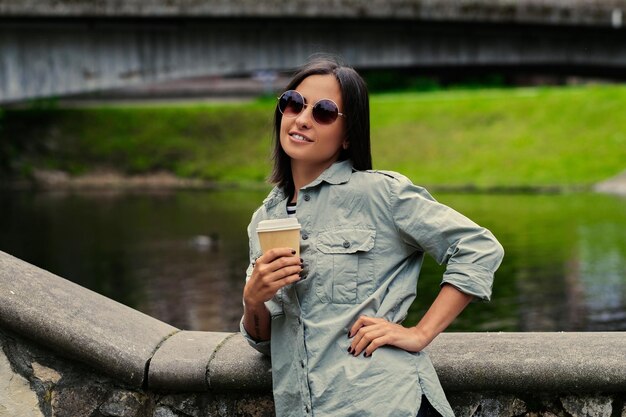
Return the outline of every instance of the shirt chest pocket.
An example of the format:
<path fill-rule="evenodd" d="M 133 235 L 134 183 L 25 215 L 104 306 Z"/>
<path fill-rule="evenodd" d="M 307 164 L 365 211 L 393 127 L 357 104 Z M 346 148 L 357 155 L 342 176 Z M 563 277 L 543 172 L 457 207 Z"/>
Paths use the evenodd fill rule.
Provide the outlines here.
<path fill-rule="evenodd" d="M 373 279 L 373 269 L 372 248 L 374 247 L 376 231 L 368 229 L 339 229 L 319 233 L 316 247 L 319 252 L 317 264 L 318 277 L 316 283 L 316 294 L 322 302 L 341 304 L 355 304 L 361 301 L 363 294 L 369 292 L 368 288 L 371 284 Z"/>

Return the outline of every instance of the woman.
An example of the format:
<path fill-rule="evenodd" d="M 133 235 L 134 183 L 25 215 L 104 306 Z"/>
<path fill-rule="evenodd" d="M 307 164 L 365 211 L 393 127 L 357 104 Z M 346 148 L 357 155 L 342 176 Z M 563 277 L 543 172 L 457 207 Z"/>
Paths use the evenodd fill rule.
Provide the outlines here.
<path fill-rule="evenodd" d="M 310 61 L 297 72 L 279 99 L 275 115 L 274 169 L 270 181 L 276 185 L 253 216 L 248 231 L 250 242 L 250 261 L 244 293 L 244 315 L 239 329 L 255 349 L 271 356 L 274 397 L 277 416 L 343 416 L 410 417 L 429 415 L 454 416 L 424 348 L 474 299 L 489 300 L 494 272 L 502 261 L 503 249 L 490 232 L 453 210 L 436 202 L 427 192 L 396 172 L 371 170 L 368 93 L 363 79 L 352 69 L 325 58 Z M 416 295 L 417 280 L 425 252 L 447 265 L 440 292 L 428 311 L 414 328 L 400 325 Z M 294 213 L 302 227 L 299 258 L 292 247 L 261 252 L 255 229 L 260 220 L 288 217 Z"/>

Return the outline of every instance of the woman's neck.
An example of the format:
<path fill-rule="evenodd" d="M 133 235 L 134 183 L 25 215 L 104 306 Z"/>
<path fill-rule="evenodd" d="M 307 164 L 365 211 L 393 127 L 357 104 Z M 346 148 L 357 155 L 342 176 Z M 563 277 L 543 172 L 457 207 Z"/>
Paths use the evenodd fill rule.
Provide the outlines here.
<path fill-rule="evenodd" d="M 294 194 L 291 202 L 297 201 L 297 198 L 299 189 L 305 186 L 313 181 L 336 161 L 332 161 L 326 165 L 313 165 L 298 163 L 298 161 L 291 160 L 291 166 L 292 176 L 294 184 Z"/>

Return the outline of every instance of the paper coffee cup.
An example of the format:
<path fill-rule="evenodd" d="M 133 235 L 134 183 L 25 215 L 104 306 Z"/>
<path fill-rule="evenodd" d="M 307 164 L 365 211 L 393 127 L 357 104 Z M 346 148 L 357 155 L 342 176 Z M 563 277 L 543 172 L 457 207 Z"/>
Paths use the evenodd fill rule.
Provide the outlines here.
<path fill-rule="evenodd" d="M 296 218 L 283 218 L 285 219 L 266 220 L 260 221 L 256 229 L 263 253 L 273 248 L 286 247 L 292 248 L 296 250 L 296 256 L 300 256 L 300 232 L 301 226 Z"/>

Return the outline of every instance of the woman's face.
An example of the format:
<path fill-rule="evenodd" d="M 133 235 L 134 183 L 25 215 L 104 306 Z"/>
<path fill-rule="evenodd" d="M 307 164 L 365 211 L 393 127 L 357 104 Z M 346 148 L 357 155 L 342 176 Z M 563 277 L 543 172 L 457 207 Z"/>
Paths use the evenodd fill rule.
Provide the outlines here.
<path fill-rule="evenodd" d="M 345 121 L 344 117 L 339 117 L 331 124 L 323 125 L 316 122 L 311 114 L 313 105 L 320 99 L 330 99 L 336 103 L 341 113 L 345 112 L 343 106 L 340 86 L 334 75 L 312 75 L 304 79 L 296 88 L 308 104 L 296 118 L 282 117 L 280 131 L 280 143 L 282 148 L 291 159 L 292 167 L 299 164 L 305 165 L 307 169 L 316 170 L 320 173 L 335 162 L 338 158 L 343 147 L 348 145 L 345 136 Z"/>

